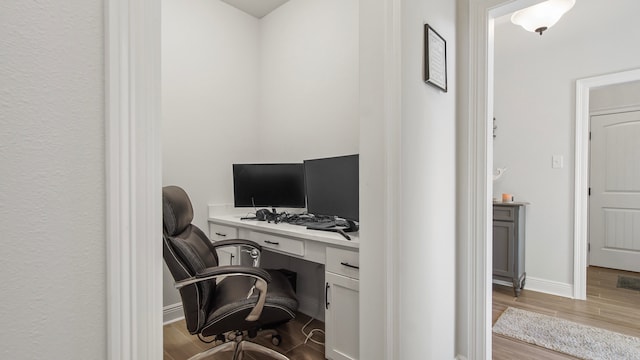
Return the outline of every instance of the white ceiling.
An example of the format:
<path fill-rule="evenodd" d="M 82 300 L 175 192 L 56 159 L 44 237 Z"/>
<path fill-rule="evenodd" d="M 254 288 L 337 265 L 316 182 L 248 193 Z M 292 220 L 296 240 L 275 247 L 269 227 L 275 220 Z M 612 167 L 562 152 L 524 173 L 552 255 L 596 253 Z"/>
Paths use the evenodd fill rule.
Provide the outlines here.
<path fill-rule="evenodd" d="M 261 18 L 265 16 L 274 10 L 281 5 L 289 0 L 221 0 L 226 3 L 257 18 Z"/>

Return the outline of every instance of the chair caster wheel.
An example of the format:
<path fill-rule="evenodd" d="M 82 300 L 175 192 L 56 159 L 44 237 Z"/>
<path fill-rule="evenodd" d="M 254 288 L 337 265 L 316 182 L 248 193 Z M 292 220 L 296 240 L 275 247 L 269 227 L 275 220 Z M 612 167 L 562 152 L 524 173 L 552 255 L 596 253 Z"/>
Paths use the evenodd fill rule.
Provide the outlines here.
<path fill-rule="evenodd" d="M 271 339 L 271 341 L 274 346 L 279 346 L 282 340 L 282 339 L 280 335 L 273 335 Z"/>

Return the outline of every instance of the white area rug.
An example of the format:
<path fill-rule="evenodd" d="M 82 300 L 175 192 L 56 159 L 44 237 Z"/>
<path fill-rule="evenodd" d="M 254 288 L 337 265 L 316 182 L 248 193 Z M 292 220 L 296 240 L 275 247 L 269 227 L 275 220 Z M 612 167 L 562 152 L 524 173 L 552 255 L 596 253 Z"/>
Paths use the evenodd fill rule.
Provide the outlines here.
<path fill-rule="evenodd" d="M 493 327 L 494 333 L 521 340 L 533 344 L 584 359 L 603 360 L 640 360 L 640 338 L 625 335 L 602 329 L 580 324 L 554 317 L 509 307 L 501 315 Z"/>

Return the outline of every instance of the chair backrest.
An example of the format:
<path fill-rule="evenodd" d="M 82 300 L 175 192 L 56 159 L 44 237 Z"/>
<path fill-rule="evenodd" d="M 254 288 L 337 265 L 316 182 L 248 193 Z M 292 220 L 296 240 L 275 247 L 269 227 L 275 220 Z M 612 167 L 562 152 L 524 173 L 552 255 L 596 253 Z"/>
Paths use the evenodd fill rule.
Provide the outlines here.
<path fill-rule="evenodd" d="M 192 277 L 206 268 L 218 266 L 218 258 L 216 252 L 207 236 L 197 227 L 191 223 L 193 219 L 193 209 L 188 196 L 182 188 L 175 186 L 163 187 L 163 257 L 175 281 L 180 281 Z M 183 287 L 180 290 L 187 328 L 192 335 L 199 332 L 204 324 L 206 316 L 213 304 L 216 285 L 214 280 L 210 280 Z"/>

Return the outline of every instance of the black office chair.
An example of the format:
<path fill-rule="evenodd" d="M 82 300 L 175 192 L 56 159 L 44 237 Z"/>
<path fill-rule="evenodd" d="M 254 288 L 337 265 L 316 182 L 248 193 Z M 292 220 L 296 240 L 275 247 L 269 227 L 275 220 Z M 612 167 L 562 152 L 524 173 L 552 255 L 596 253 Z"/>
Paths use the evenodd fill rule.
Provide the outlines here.
<path fill-rule="evenodd" d="M 291 285 L 282 273 L 258 268 L 261 247 L 253 241 L 238 239 L 225 240 L 212 243 L 200 229 L 191 223 L 193 218 L 193 209 L 187 194 L 182 188 L 175 186 L 163 187 L 163 257 L 175 281 L 175 286 L 180 291 L 187 329 L 192 335 L 196 335 L 201 339 L 212 336 L 226 342 L 190 358 L 193 360 L 205 358 L 222 351 L 234 351 L 233 359 L 242 359 L 243 349 L 269 355 L 275 359 L 288 360 L 286 356 L 261 345 L 246 341 L 246 337 L 254 337 L 259 330 L 266 330 L 273 336 L 272 340 L 274 344 L 279 343 L 280 338 L 273 328 L 294 318 L 298 303 Z M 217 248 L 232 245 L 239 246 L 242 253 L 247 255 L 253 266 L 218 266 Z"/>

